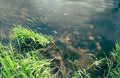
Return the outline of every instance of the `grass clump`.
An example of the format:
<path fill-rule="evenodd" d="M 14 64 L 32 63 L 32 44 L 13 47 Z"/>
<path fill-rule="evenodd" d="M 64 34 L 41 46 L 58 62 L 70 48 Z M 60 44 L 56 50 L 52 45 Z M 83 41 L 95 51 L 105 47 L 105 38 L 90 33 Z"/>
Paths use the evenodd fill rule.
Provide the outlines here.
<path fill-rule="evenodd" d="M 14 50 L 9 49 L 9 52 L 7 49 L 7 52 L 5 50 L 1 53 L 5 53 L 7 54 L 1 54 L 0 57 L 0 62 L 2 66 L 1 71 L 1 73 L 0 73 L 2 77 L 3 78 L 43 78 L 51 76 L 52 77 L 49 72 L 49 70 L 50 60 L 44 58 L 38 59 L 36 56 L 35 58 L 33 53 L 33 55 L 30 55 L 28 52 L 28 56 L 27 58 L 25 57 L 20 54 L 16 54 L 12 51 Z M 17 58 L 19 57 L 20 59 Z M 20 57 L 22 56 L 22 58 Z"/>
<path fill-rule="evenodd" d="M 0 78 L 53 78 L 51 74 L 50 73 L 50 60 L 52 59 L 46 59 L 41 53 L 40 55 L 40 50 L 37 50 L 43 48 L 51 41 L 53 41 L 53 38 L 50 36 L 39 34 L 27 28 L 21 27 L 19 24 L 18 26 L 12 29 L 10 36 L 10 42 L 8 46 L 5 46 L 0 43 Z M 24 55 L 23 53 L 24 51 Z"/>
<path fill-rule="evenodd" d="M 89 67 L 87 69 L 89 72 L 91 76 L 91 77 L 95 78 L 93 77 L 100 78 L 120 78 L 120 42 L 117 42 L 115 45 L 115 49 L 111 52 L 110 57 L 102 58 L 98 60 L 97 60 Z"/>
<path fill-rule="evenodd" d="M 115 46 L 116 46 L 115 49 L 115 51 L 114 49 L 112 55 L 114 60 L 116 63 L 115 68 L 114 66 L 114 70 L 113 68 L 112 70 L 109 74 L 111 78 L 120 78 L 120 42 L 117 42 Z"/>
<path fill-rule="evenodd" d="M 49 41 L 53 40 L 52 36 L 50 36 L 44 35 L 39 33 L 38 35 L 38 33 L 33 31 L 30 29 L 23 27 L 19 25 L 18 26 L 12 29 L 11 39 L 12 37 L 14 39 L 15 38 L 19 39 L 27 37 L 33 38 L 31 39 L 36 40 L 42 45 L 44 45 L 44 43 L 48 43 Z"/>
<path fill-rule="evenodd" d="M 11 33 L 10 38 L 12 42 L 12 44 L 16 47 L 21 51 L 29 51 L 30 50 L 42 48 L 46 46 L 46 44 L 50 42 L 51 41 L 53 41 L 53 38 L 50 36 L 44 35 L 39 33 L 39 34 L 35 32 L 30 29 L 22 27 L 23 26 L 18 25 L 17 27 L 13 28 Z"/>

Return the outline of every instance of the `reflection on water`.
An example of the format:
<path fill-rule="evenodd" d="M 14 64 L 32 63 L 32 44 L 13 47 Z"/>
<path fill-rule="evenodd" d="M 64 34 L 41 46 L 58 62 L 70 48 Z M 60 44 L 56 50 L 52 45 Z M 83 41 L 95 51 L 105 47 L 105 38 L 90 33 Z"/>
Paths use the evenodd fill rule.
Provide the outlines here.
<path fill-rule="evenodd" d="M 104 55 L 103 51 L 108 52 L 112 49 L 116 40 L 120 40 L 120 34 L 119 36 L 120 30 L 120 21 L 119 23 L 120 17 L 120 1 L 118 0 L 13 0 L 0 0 L 0 40 L 2 37 L 4 32 L 7 36 L 10 32 L 6 32 L 13 27 L 13 24 L 18 24 L 31 27 L 33 29 L 39 32 L 52 35 L 57 39 L 57 45 L 58 45 L 63 49 L 64 49 L 66 53 L 66 57 L 69 57 L 77 59 L 81 62 L 90 60 L 97 57 L 98 58 Z M 82 58 L 76 58 L 76 55 L 78 55 Z M 70 54 L 66 52 L 71 52 L 71 56 Z M 109 55 L 109 53 L 106 54 Z"/>

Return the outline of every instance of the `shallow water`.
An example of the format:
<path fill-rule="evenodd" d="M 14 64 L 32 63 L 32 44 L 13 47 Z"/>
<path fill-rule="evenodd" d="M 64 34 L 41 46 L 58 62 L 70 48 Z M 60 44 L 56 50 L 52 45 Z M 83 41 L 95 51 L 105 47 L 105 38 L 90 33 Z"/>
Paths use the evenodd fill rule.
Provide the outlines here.
<path fill-rule="evenodd" d="M 119 0 L 13 0 L 0 0 L 0 36 L 1 41 L 5 33 L 6 37 L 9 33 L 9 30 L 14 27 L 13 24 L 15 24 L 27 26 L 31 27 L 33 30 L 46 34 L 53 35 L 56 39 L 57 40 L 56 44 L 60 46 L 65 52 L 70 52 L 73 54 L 69 55 L 65 55 L 67 56 L 78 59 L 81 63 L 84 60 L 83 66 L 87 64 L 85 63 L 93 59 L 98 58 L 104 55 L 103 50 L 108 55 L 109 55 L 109 51 L 114 47 L 114 43 L 116 40 L 120 41 L 120 14 L 120 4 Z M 81 59 L 76 58 L 76 55 L 71 55 L 74 54 L 80 55 Z M 6 41 L 3 40 L 5 43 Z"/>

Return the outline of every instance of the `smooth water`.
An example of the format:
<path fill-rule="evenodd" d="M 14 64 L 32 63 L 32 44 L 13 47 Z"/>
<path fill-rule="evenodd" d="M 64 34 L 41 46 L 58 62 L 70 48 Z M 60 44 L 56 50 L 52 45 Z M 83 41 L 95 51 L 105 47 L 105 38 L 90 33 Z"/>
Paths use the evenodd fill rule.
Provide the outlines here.
<path fill-rule="evenodd" d="M 87 64 L 84 62 L 88 62 L 93 58 L 98 58 L 104 55 L 103 51 L 104 53 L 105 51 L 107 55 L 109 55 L 109 51 L 114 47 L 114 43 L 116 40 L 120 41 L 120 14 L 120 1 L 118 0 L 0 0 L 0 39 L 1 41 L 5 33 L 6 37 L 9 33 L 9 30 L 14 27 L 13 24 L 28 26 L 34 30 L 45 34 L 53 35 L 56 39 L 57 40 L 56 44 L 60 46 L 65 52 L 70 52 L 74 54 L 80 55 L 83 59 L 79 59 L 79 61 L 85 60 L 84 61 L 83 65 Z M 71 58 L 76 58 L 76 56 L 72 55 L 66 55 L 69 56 L 75 56 Z"/>

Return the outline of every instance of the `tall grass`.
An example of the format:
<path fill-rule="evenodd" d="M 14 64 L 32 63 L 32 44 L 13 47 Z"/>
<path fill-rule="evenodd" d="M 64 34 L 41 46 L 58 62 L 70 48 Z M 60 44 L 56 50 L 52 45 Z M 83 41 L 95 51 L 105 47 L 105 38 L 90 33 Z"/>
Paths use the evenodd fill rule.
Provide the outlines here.
<path fill-rule="evenodd" d="M 51 61 L 42 57 L 41 59 L 34 56 L 34 54 L 32 55 L 28 53 L 27 52 L 27 57 L 22 56 L 23 55 L 19 54 L 15 54 L 13 51 L 13 50 L 10 49 L 9 51 L 2 50 L 2 54 L 0 54 L 0 59 L 2 66 L 1 72 L 2 76 L 2 78 L 45 78 L 45 77 L 47 78 L 51 76 L 52 77 L 49 72 L 50 69 L 49 68 L 50 62 Z M 23 57 L 21 59 L 21 56 Z"/>
<path fill-rule="evenodd" d="M 35 46 L 41 45 L 40 46 L 44 46 L 44 43 L 47 43 L 52 40 L 52 37 L 50 36 L 40 34 L 36 33 L 29 29 L 28 29 L 20 26 L 16 26 L 18 27 L 13 28 L 10 35 L 10 41 L 11 41 L 8 46 L 3 46 L 0 42 L 0 62 L 1 66 L 0 66 L 1 68 L 0 73 L 2 78 L 50 78 L 50 77 L 52 78 L 52 76 L 49 71 L 50 71 L 50 60 L 52 59 L 46 59 L 42 54 L 41 55 L 39 50 L 37 50 Z M 35 49 L 33 50 L 24 50 L 26 51 L 28 51 L 23 53 L 18 51 L 23 51 L 23 50 L 19 50 L 20 49 L 19 48 L 23 49 L 27 49 L 28 47 L 31 48 Z M 15 49 L 17 48 L 14 46 L 15 45 L 19 46 L 17 47 L 18 50 Z M 30 38 L 32 40 L 27 40 Z M 24 48 L 21 48 L 22 47 L 24 46 Z M 23 44 L 25 45 L 20 45 Z M 37 47 L 39 48 L 41 47 Z"/>
<path fill-rule="evenodd" d="M 120 78 L 120 42 L 117 42 L 116 45 L 115 50 L 113 50 L 112 56 L 113 54 L 113 59 L 115 59 L 116 65 L 114 69 L 112 69 L 112 71 L 108 74 L 112 77 L 110 78 Z"/>

